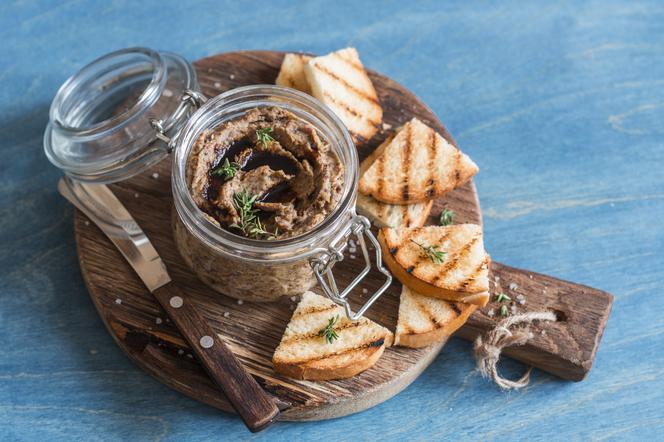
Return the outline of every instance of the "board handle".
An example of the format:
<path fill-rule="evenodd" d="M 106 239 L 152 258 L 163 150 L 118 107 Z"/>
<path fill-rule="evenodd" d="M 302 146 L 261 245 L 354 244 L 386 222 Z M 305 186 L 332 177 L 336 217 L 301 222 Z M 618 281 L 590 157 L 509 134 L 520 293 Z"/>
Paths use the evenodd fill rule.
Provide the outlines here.
<path fill-rule="evenodd" d="M 191 347 L 204 368 L 213 381 L 218 385 L 251 432 L 257 432 L 269 426 L 276 418 L 279 413 L 279 409 L 273 400 L 261 387 L 205 320 L 201 316 L 185 294 L 173 281 L 153 291 L 153 294 L 167 313 Z"/>
<path fill-rule="evenodd" d="M 583 285 L 558 279 L 553 277 L 512 267 L 492 261 L 490 271 L 490 283 L 491 301 L 484 307 L 476 311 L 455 335 L 468 340 L 473 340 L 491 330 L 508 315 L 523 313 L 548 311 L 555 314 L 556 322 L 537 322 L 530 327 L 534 335 L 525 345 L 504 348 L 503 354 L 567 380 L 579 381 L 585 378 L 592 367 L 612 306 L 613 298 L 612 294 Z M 501 292 L 509 297 L 509 302 L 503 297 L 497 297 Z"/>

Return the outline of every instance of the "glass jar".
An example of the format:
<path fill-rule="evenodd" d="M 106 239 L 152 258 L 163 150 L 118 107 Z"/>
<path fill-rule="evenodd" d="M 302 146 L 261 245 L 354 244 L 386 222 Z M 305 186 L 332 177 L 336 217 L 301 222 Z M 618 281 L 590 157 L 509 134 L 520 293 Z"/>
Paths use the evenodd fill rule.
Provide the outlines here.
<path fill-rule="evenodd" d="M 44 150 L 49 160 L 73 180 L 96 186 L 125 180 L 151 167 L 175 150 L 171 180 L 174 200 L 173 225 L 176 243 L 185 261 L 206 284 L 222 293 L 241 299 L 264 301 L 274 300 L 284 295 L 300 294 L 318 283 L 325 294 L 336 303 L 344 306 L 350 319 L 357 319 L 389 286 L 392 278 L 382 264 L 380 247 L 369 229 L 369 221 L 355 213 L 358 172 L 357 152 L 345 127 L 330 110 L 312 97 L 291 89 L 267 85 L 252 86 L 235 89 L 207 101 L 200 92 L 194 67 L 180 55 L 143 48 L 128 48 L 108 54 L 90 63 L 67 80 L 58 91 L 51 105 L 48 124 L 44 136 Z M 282 107 L 315 127 L 335 151 L 345 168 L 343 192 L 338 204 L 325 220 L 301 236 L 271 241 L 263 241 L 237 236 L 212 223 L 194 203 L 186 183 L 185 168 L 193 144 L 204 129 L 212 129 L 252 108 L 261 106 Z M 342 260 L 347 240 L 354 235 L 367 263 L 359 275 L 342 291 L 338 290 L 332 271 L 334 264 Z M 372 265 L 364 237 L 374 243 L 376 267 L 386 275 L 386 281 L 355 314 L 346 299 L 352 289 L 369 273 Z"/>
<path fill-rule="evenodd" d="M 364 238 L 368 236 L 376 250 L 378 267 L 383 270 L 380 258 L 380 247 L 369 230 L 369 222 L 355 213 L 359 163 L 356 149 L 345 126 L 327 107 L 308 95 L 292 89 L 269 85 L 256 85 L 234 89 L 207 101 L 188 121 L 174 141 L 175 154 L 172 173 L 172 188 L 175 211 L 173 217 L 175 240 L 181 255 L 200 279 L 217 291 L 239 299 L 255 301 L 274 301 L 283 296 L 299 295 L 319 283 L 326 294 L 351 311 L 345 298 L 350 291 L 370 270 L 371 262 Z M 344 166 L 344 179 L 341 197 L 333 211 L 320 223 L 302 235 L 278 240 L 258 240 L 237 235 L 218 226 L 196 205 L 191 195 L 186 174 L 189 157 L 195 142 L 204 131 L 214 129 L 225 122 L 238 118 L 251 109 L 263 107 L 283 108 L 317 129 L 319 133 L 329 144 Z M 343 293 L 338 292 L 332 271 L 333 264 L 343 259 L 343 251 L 350 236 L 355 236 L 366 260 L 366 267 Z M 388 279 L 382 290 L 390 284 Z M 362 308 L 356 315 L 363 314 Z"/>

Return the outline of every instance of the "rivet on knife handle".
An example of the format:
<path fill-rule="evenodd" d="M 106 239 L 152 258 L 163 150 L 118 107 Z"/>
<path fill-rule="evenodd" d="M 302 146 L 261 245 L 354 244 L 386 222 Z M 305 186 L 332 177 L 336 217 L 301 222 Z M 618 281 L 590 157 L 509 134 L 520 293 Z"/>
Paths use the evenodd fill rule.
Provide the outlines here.
<path fill-rule="evenodd" d="M 186 296 L 172 281 L 152 292 L 187 340 L 211 378 L 219 385 L 247 426 L 253 432 L 260 431 L 273 422 L 279 412 L 277 406 L 256 381 L 244 368 L 239 361 L 208 324 L 197 312 Z"/>

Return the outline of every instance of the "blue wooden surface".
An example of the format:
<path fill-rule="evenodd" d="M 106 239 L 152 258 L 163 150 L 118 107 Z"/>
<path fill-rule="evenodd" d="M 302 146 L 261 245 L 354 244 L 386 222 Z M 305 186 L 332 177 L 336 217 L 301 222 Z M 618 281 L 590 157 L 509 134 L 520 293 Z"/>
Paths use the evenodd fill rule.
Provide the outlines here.
<path fill-rule="evenodd" d="M 108 2 L 0 2 L 0 281 L 0 440 L 192 440 L 229 439 L 298 440 L 447 439 L 599 439 L 655 440 L 664 436 L 664 317 L 660 307 L 664 277 L 664 8 L 663 2 L 541 2 L 503 1 L 499 5 L 431 2 L 348 2 L 332 7 L 322 2 L 285 3 L 121 1 Z M 616 294 L 614 308 L 594 367 L 587 381 L 569 384 L 535 370 L 531 385 L 522 391 L 504 394 L 475 374 L 468 343 L 452 340 L 431 367 L 406 391 L 374 409 L 346 418 L 319 423 L 279 423 L 259 435 L 249 435 L 238 419 L 193 401 L 165 387 L 131 364 L 108 336 L 86 292 L 78 268 L 72 232 L 72 209 L 55 191 L 58 172 L 46 161 L 40 144 L 50 101 L 61 82 L 85 63 L 108 51 L 136 45 L 175 51 L 192 60 L 215 53 L 239 49 L 301 50 L 322 53 L 348 45 L 357 46 L 366 65 L 399 81 L 428 103 L 482 169 L 476 180 L 485 216 L 487 248 L 495 260 L 595 286 Z M 515 375 L 521 366 L 507 363 L 504 370 Z"/>

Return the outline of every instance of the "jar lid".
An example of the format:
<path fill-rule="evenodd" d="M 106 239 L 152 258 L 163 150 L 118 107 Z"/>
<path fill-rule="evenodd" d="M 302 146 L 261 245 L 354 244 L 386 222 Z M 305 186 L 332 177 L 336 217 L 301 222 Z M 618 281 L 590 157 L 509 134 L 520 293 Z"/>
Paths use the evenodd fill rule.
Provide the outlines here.
<path fill-rule="evenodd" d="M 152 166 L 168 155 L 167 135 L 176 133 L 193 111 L 190 94 L 199 90 L 195 70 L 189 62 L 176 54 L 143 48 L 128 48 L 105 55 L 84 67 L 65 82 L 58 91 L 50 107 L 49 122 L 44 135 L 44 150 L 50 161 L 72 178 L 83 181 L 105 183 L 124 180 Z"/>

